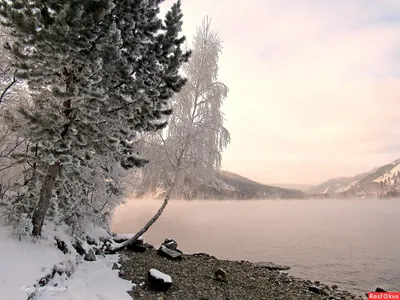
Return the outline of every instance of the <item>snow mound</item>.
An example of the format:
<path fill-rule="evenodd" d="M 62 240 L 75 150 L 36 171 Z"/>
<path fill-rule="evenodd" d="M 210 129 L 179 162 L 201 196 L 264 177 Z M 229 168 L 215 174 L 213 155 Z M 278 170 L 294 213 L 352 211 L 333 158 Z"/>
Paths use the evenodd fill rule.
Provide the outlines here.
<path fill-rule="evenodd" d="M 95 240 L 96 243 L 100 244 L 100 242 L 102 239 L 106 239 L 110 237 L 110 234 L 103 228 L 95 226 L 92 224 L 88 224 L 86 228 L 86 235 Z"/>
<path fill-rule="evenodd" d="M 83 261 L 78 267 L 76 271 L 67 281 L 63 276 L 58 276 L 50 283 L 56 284 L 56 288 L 49 288 L 43 291 L 38 299 L 39 300 L 106 300 L 110 299 L 117 300 L 132 300 L 132 299 L 127 292 L 132 290 L 133 285 L 130 281 L 124 280 L 118 277 L 119 270 L 112 270 L 113 264 L 118 262 L 120 256 L 116 254 L 114 255 L 108 255 L 104 257 L 97 257 L 97 260 L 93 262 Z"/>
<path fill-rule="evenodd" d="M 1 293 L 0 299 L 26 300 L 31 294 L 35 294 L 34 300 L 45 300 L 49 299 L 72 300 L 133 300 L 126 292 L 132 290 L 132 283 L 118 277 L 118 270 L 112 270 L 112 265 L 118 261 L 118 255 L 109 255 L 105 257 L 97 256 L 97 261 L 83 261 L 73 248 L 71 238 L 66 232 L 67 226 L 56 226 L 52 224 L 48 224 L 43 227 L 42 237 L 38 239 L 28 238 L 19 240 L 13 236 L 11 228 L 0 225 L 0 289 Z M 88 227 L 88 235 L 95 240 L 108 235 L 107 231 L 95 227 Z M 51 274 L 53 270 L 72 273 L 70 278 L 63 272 L 61 276 L 56 272 L 54 276 L 44 287 L 35 286 L 39 280 Z M 56 247 L 56 237 L 65 243 L 70 253 L 65 254 Z M 85 246 L 89 248 L 86 242 Z"/>
<path fill-rule="evenodd" d="M 51 272 L 54 266 L 61 262 L 66 260 L 66 256 L 54 246 L 55 240 L 45 238 L 38 240 L 34 243 L 31 239 L 27 238 L 20 241 L 11 235 L 11 229 L 0 225 L 0 258 L 1 262 L 0 275 L 0 283 L 1 299 L 26 300 L 28 295 L 32 293 L 31 287 L 42 277 Z"/>

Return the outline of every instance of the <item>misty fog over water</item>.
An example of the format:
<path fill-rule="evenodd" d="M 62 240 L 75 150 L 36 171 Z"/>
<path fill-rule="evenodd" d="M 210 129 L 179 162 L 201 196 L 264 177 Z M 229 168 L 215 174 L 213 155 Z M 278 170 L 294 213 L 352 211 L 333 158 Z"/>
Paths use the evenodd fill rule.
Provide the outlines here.
<path fill-rule="evenodd" d="M 400 199 L 386 200 L 345 199 L 331 200 L 303 200 L 223 201 L 170 201 L 163 214 L 144 236 L 146 241 L 158 247 L 166 236 L 176 239 L 181 250 L 186 253 L 195 253 L 204 252 L 225 259 L 257 261 L 270 261 L 291 266 L 290 274 L 307 279 L 320 281 L 327 284 L 336 284 L 343 288 L 359 293 L 374 289 L 379 286 L 389 290 L 400 290 L 400 237 L 398 233 L 400 206 Z M 118 208 L 114 216 L 113 231 L 120 233 L 135 233 L 151 218 L 161 205 L 161 201 L 147 200 L 128 200 L 128 204 Z"/>

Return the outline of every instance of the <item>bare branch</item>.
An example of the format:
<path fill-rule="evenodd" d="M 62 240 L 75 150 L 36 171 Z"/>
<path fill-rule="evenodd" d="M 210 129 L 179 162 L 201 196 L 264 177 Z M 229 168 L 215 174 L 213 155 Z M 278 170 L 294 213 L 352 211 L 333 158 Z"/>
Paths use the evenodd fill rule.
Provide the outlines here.
<path fill-rule="evenodd" d="M 2 103 L 7 92 L 10 88 L 12 88 L 13 85 L 17 83 L 17 79 L 16 76 L 17 70 L 14 72 L 13 79 L 6 87 L 3 91 L 1 95 L 0 96 L 0 104 Z"/>

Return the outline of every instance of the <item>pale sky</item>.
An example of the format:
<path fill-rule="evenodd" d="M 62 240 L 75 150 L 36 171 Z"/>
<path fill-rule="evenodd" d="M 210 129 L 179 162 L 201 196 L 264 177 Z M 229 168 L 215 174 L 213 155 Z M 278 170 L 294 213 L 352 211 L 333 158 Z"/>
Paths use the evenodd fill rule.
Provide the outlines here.
<path fill-rule="evenodd" d="M 212 28 L 219 32 L 224 48 L 220 60 L 220 80 L 228 86 L 230 91 L 224 107 L 226 126 L 231 133 L 232 141 L 224 152 L 222 169 L 231 171 L 266 184 L 287 183 L 315 184 L 333 177 L 354 175 L 400 158 L 400 0 L 182 0 L 182 8 L 184 15 L 184 33 L 190 41 L 205 15 L 212 17 Z M 175 1 L 166 0 L 162 6 L 166 7 Z"/>

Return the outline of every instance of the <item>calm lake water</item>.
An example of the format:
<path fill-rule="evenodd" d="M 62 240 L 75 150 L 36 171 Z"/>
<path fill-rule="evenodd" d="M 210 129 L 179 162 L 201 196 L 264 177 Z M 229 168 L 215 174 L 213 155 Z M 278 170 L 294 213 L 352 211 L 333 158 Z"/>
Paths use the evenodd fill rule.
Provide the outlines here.
<path fill-rule="evenodd" d="M 358 293 L 374 290 L 378 286 L 393 291 L 400 291 L 400 199 L 384 200 L 313 200 L 213 201 L 170 201 L 163 214 L 144 236 L 146 241 L 157 246 L 168 236 L 177 240 L 180 249 L 186 253 L 206 252 L 219 258 L 227 259 L 257 261 L 270 261 L 291 266 L 290 274 L 306 279 L 317 280 L 329 284 L 336 284 L 343 288 Z M 127 204 L 117 209 L 114 219 L 113 231 L 120 233 L 135 233 L 151 218 L 161 205 L 161 201 L 143 200 L 129 200 Z"/>

